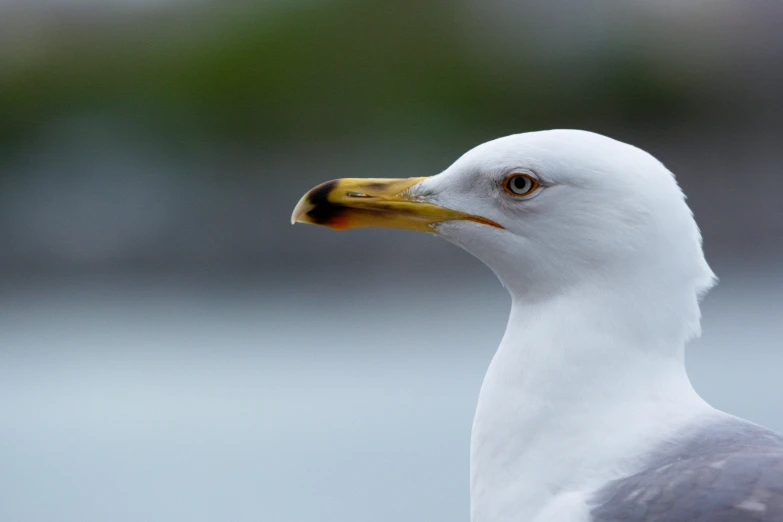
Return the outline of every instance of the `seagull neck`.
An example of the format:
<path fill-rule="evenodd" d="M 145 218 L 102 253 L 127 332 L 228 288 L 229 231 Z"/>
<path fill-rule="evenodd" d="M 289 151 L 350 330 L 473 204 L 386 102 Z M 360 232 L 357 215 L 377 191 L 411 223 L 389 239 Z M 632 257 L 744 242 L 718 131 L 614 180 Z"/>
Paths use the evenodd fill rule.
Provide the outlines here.
<path fill-rule="evenodd" d="M 582 297 L 577 293 L 541 302 L 530 302 L 514 297 L 506 332 L 495 356 L 523 389 L 534 389 L 537 396 L 546 395 L 551 402 L 558 397 L 571 401 L 587 398 L 592 393 L 606 393 L 611 390 L 630 392 L 643 396 L 653 394 L 658 399 L 663 391 L 678 387 L 673 393 L 677 396 L 686 388 L 691 389 L 684 365 L 684 345 L 694 322 L 698 325 L 698 305 L 693 298 L 693 310 L 686 306 L 687 298 L 678 303 L 655 302 L 654 297 L 627 299 L 614 295 L 602 297 L 598 292 L 583 292 Z M 605 400 L 616 401 L 618 396 L 607 395 Z M 568 390 L 574 390 L 573 396 L 568 398 Z"/>
<path fill-rule="evenodd" d="M 593 482 L 616 478 L 611 474 L 630 467 L 643 449 L 663 435 L 676 431 L 709 409 L 692 388 L 685 371 L 682 352 L 688 325 L 665 323 L 670 314 L 658 314 L 654 320 L 649 317 L 661 303 L 647 300 L 643 306 L 591 291 L 536 303 L 514 298 L 507 330 L 482 384 L 473 429 L 471 445 L 471 499 L 473 522 L 504 520 L 504 514 L 528 514 L 526 520 L 536 520 L 534 515 L 564 487 L 579 491 L 587 490 Z"/>

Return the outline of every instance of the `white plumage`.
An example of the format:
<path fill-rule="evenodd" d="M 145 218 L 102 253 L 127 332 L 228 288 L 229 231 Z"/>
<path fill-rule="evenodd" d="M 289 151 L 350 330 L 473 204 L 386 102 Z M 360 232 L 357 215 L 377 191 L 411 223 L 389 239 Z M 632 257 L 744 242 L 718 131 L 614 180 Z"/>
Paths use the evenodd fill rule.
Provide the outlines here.
<path fill-rule="evenodd" d="M 655 158 L 635 147 L 586 131 L 556 130 L 508 136 L 476 147 L 439 175 L 415 182 L 403 195 L 406 200 L 429 204 L 429 217 L 440 208 L 466 216 L 432 221 L 430 229 L 476 256 L 494 271 L 512 295 L 512 307 L 505 335 L 488 369 L 479 396 L 471 440 L 471 518 L 472 522 L 655 521 L 783 521 L 783 438 L 763 428 L 713 409 L 693 390 L 684 367 L 684 344 L 700 332 L 699 300 L 715 281 L 703 255 L 700 233 L 673 175 Z M 352 203 L 349 199 L 336 200 L 326 213 L 322 205 L 329 185 L 297 207 L 295 219 L 307 212 L 311 223 L 325 224 Z M 503 190 L 510 175 L 530 176 L 540 186 L 523 197 Z M 373 204 L 383 213 L 403 211 L 369 201 L 361 211 L 365 217 Z"/>

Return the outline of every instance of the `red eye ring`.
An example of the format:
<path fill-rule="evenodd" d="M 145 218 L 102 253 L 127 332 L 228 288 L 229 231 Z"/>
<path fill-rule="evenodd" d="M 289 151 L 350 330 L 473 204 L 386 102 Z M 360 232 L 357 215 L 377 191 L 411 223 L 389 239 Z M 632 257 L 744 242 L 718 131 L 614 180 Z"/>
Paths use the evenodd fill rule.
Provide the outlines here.
<path fill-rule="evenodd" d="M 540 186 L 539 181 L 529 174 L 520 173 L 516 173 L 509 176 L 504 180 L 503 185 L 505 192 L 515 197 L 523 197 L 528 196 L 537 190 Z"/>

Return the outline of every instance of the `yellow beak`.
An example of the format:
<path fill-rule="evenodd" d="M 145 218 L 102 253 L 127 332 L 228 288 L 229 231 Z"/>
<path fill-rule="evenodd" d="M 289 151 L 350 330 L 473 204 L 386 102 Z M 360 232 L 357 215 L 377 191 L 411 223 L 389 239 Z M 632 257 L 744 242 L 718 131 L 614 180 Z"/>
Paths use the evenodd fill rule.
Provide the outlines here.
<path fill-rule="evenodd" d="M 292 224 L 298 222 L 326 226 L 338 230 L 373 227 L 408 229 L 433 233 L 432 225 L 445 221 L 460 220 L 469 220 L 503 229 L 501 225 L 491 220 L 414 199 L 410 194 L 409 189 L 426 178 L 421 177 L 402 179 L 353 179 L 347 178 L 330 181 L 317 186 L 305 194 L 297 204 L 292 215 Z"/>

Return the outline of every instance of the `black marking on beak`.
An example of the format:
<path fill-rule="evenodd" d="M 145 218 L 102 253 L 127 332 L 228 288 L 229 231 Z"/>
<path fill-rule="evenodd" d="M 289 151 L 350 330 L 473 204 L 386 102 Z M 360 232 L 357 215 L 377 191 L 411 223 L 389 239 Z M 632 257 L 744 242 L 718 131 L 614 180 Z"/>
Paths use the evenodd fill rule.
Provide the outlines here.
<path fill-rule="evenodd" d="M 315 223 L 321 225 L 326 225 L 340 215 L 344 211 L 346 207 L 332 203 L 328 200 L 328 196 L 338 184 L 338 180 L 332 180 L 319 185 L 311 191 L 308 197 L 308 201 L 312 207 L 306 214 Z"/>

